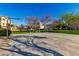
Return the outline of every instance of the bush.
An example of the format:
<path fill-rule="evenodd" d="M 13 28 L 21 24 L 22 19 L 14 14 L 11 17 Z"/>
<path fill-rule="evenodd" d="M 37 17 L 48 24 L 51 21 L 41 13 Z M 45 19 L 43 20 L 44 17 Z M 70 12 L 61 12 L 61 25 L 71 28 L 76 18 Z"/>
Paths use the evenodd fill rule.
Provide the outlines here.
<path fill-rule="evenodd" d="M 7 34 L 5 33 L 7 33 L 6 29 L 1 29 L 0 32 L 0 36 L 6 36 Z M 8 30 L 8 36 L 10 36 L 11 32 L 11 30 Z"/>

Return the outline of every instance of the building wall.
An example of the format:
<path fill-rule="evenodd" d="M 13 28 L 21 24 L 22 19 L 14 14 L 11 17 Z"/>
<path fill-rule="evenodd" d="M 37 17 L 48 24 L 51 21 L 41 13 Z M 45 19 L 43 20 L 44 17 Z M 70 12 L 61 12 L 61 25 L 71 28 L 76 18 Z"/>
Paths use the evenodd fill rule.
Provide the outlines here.
<path fill-rule="evenodd" d="M 19 31 L 19 30 L 16 26 L 12 26 L 14 27 L 11 27 L 11 31 Z"/>
<path fill-rule="evenodd" d="M 40 29 L 44 29 L 45 27 L 40 21 L 39 27 L 40 25 Z"/>
<path fill-rule="evenodd" d="M 0 24 L 2 28 L 7 28 L 7 19 L 9 24 L 10 23 L 10 19 L 9 21 L 8 18 L 4 16 L 1 16 L 0 19 Z"/>

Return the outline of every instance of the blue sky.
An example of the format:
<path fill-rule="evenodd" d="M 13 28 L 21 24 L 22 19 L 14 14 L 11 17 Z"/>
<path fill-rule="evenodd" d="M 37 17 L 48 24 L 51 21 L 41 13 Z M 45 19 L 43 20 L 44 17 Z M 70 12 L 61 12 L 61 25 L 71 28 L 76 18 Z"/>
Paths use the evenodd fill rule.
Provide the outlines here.
<path fill-rule="evenodd" d="M 53 17 L 52 18 L 58 19 L 61 15 L 67 12 L 79 12 L 79 4 L 74 3 L 76 4 L 73 3 L 72 4 L 70 3 L 71 4 L 64 3 L 50 3 L 52 4 L 48 3 L 50 4 L 46 3 L 39 3 L 35 4 L 31 3 L 3 3 L 1 4 L 0 2 L 0 16 L 6 16 L 15 17 L 13 18 L 18 17 L 22 18 L 30 16 L 35 16 L 39 18 L 42 18 L 44 15 L 49 14 Z M 17 21 L 18 20 L 12 20 L 14 24 L 18 24 L 17 25 L 25 23 L 25 20 L 21 20 Z"/>

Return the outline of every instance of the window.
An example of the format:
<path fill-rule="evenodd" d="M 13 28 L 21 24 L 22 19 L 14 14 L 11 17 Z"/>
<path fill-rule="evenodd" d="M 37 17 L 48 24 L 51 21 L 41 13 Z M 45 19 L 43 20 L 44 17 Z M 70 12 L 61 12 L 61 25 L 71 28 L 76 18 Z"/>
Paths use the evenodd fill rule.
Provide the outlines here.
<path fill-rule="evenodd" d="M 4 19 L 3 19 L 4 21 L 6 20 Z"/>
<path fill-rule="evenodd" d="M 1 16 L 0 19 L 1 21 Z"/>
<path fill-rule="evenodd" d="M 3 23 L 3 26 L 5 26 L 5 23 Z"/>

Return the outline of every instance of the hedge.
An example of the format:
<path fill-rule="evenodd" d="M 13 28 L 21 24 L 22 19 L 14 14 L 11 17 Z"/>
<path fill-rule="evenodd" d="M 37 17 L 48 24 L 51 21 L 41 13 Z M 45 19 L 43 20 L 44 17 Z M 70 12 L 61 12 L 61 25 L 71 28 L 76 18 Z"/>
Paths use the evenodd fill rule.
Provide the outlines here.
<path fill-rule="evenodd" d="M 6 36 L 7 34 L 6 35 L 7 31 L 6 29 L 1 29 L 0 32 L 0 36 Z M 11 32 L 12 31 L 8 30 L 8 36 L 10 36 Z"/>

